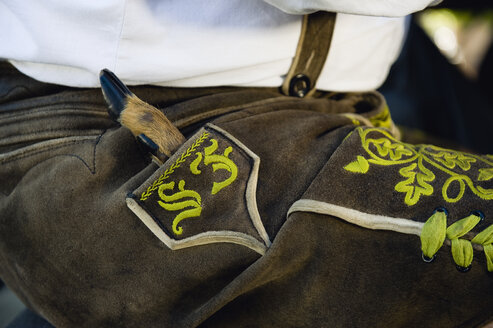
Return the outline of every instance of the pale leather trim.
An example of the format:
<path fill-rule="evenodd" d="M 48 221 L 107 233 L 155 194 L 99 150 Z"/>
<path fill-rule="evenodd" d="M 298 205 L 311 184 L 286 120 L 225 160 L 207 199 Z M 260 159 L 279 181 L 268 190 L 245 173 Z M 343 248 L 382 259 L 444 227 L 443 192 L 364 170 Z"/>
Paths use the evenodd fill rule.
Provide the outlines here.
<path fill-rule="evenodd" d="M 219 132 L 227 137 L 230 141 L 234 143 L 249 155 L 254 161 L 251 174 L 247 183 L 246 198 L 247 208 L 253 224 L 259 234 L 265 243 L 267 247 L 271 247 L 271 242 L 269 237 L 266 231 L 260 216 L 257 205 L 256 194 L 257 185 L 259 168 L 260 164 L 260 158 L 237 139 L 226 131 L 222 129 L 215 125 L 209 123 L 205 126 L 210 128 Z"/>
<path fill-rule="evenodd" d="M 167 246 L 172 250 L 176 250 L 194 246 L 203 245 L 214 243 L 233 243 L 248 247 L 261 255 L 265 254 L 267 247 L 256 239 L 248 235 L 242 233 L 230 231 L 212 231 L 195 235 L 191 237 L 180 240 L 176 240 L 171 238 L 161 229 L 150 215 L 132 198 L 127 198 L 126 201 L 127 205 L 153 233 L 157 237 Z"/>
<path fill-rule="evenodd" d="M 288 211 L 287 216 L 295 212 L 308 212 L 320 214 L 331 215 L 353 224 L 366 228 L 374 230 L 385 230 L 420 236 L 424 222 L 418 222 L 407 219 L 390 217 L 365 213 L 352 209 L 324 202 L 307 199 L 301 199 L 292 204 Z M 473 244 L 473 249 L 479 251 L 483 251 L 484 249 L 482 245 L 477 244 Z M 444 244 L 451 247 L 451 241 L 447 238 L 444 243 Z M 476 235 L 467 235 L 469 240 L 473 238 Z"/>
<path fill-rule="evenodd" d="M 205 125 L 206 129 L 214 130 L 223 135 L 230 141 L 247 153 L 254 161 L 247 184 L 245 192 L 246 203 L 249 216 L 255 228 L 264 242 L 265 245 L 253 237 L 244 233 L 229 231 L 210 231 L 202 233 L 186 238 L 180 240 L 176 240 L 168 236 L 148 213 L 148 212 L 141 207 L 136 200 L 130 197 L 125 198 L 127 205 L 156 236 L 171 249 L 175 250 L 195 246 L 216 243 L 232 243 L 245 246 L 253 250 L 262 255 L 266 252 L 267 248 L 271 246 L 271 242 L 262 221 L 258 210 L 256 198 L 256 192 L 260 162 L 260 158 L 237 139 L 224 130 L 210 123 Z"/>
<path fill-rule="evenodd" d="M 365 213 L 352 209 L 324 202 L 307 199 L 302 199 L 295 202 L 288 211 L 288 216 L 295 212 L 310 212 L 320 214 L 332 215 L 353 224 L 366 228 L 374 230 L 388 230 L 407 234 L 411 234 L 420 236 L 424 223 L 414 221 L 407 219 L 390 217 Z"/>

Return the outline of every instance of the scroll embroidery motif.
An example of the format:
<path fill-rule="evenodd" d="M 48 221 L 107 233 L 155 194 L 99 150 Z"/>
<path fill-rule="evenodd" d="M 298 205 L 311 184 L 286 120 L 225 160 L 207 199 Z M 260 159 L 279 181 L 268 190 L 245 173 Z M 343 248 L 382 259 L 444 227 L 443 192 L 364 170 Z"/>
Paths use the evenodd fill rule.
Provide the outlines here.
<path fill-rule="evenodd" d="M 211 192 L 212 196 L 216 194 L 233 183 L 236 179 L 238 175 L 238 167 L 229 156 L 233 151 L 233 147 L 229 146 L 220 154 L 215 153 L 219 147 L 217 139 L 209 139 L 211 144 L 203 149 L 203 151 L 197 151 L 200 145 L 207 141 L 211 134 L 204 132 L 173 164 L 142 193 L 140 200 L 147 200 L 156 189 L 160 199 L 156 202 L 165 210 L 171 212 L 175 211 L 179 213 L 174 218 L 172 222 L 172 231 L 176 236 L 183 235 L 183 229 L 180 225 L 180 222 L 186 219 L 201 217 L 202 209 L 202 198 L 198 191 L 191 189 L 185 189 L 185 180 L 181 179 L 178 183 L 178 190 L 175 191 L 176 181 L 166 182 L 178 168 L 179 168 L 195 153 L 196 158 L 191 162 L 189 167 L 190 171 L 193 175 L 199 175 L 203 172 L 199 168 L 200 164 L 211 165 L 213 173 L 219 170 L 224 170 L 229 173 L 229 177 L 224 180 L 219 182 L 213 181 Z"/>
<path fill-rule="evenodd" d="M 493 178 L 493 157 L 473 155 L 429 145 L 412 145 L 400 142 L 391 136 L 387 131 L 376 128 L 363 129 L 357 128 L 362 144 L 367 156 L 357 155 L 356 160 L 343 167 L 347 171 L 366 175 L 372 165 L 389 166 L 402 165 L 398 173 L 405 179 L 396 184 L 394 190 L 405 194 L 404 202 L 410 206 L 417 204 L 422 196 L 431 196 L 434 192 L 433 183 L 436 177 L 434 172 L 440 171 L 446 173 L 449 177 L 442 186 L 442 195 L 445 202 L 454 203 L 462 199 L 467 186 L 475 195 L 485 200 L 493 200 L 493 189 L 488 189 L 478 185 L 478 182 L 488 181 Z M 477 168 L 478 172 L 476 180 L 472 179 L 472 174 L 466 175 L 467 172 L 471 173 L 472 164 L 481 165 L 481 168 Z M 455 195 L 450 195 L 449 189 L 453 184 L 457 185 L 459 192 Z M 379 134 L 379 138 L 374 136 Z"/>
<path fill-rule="evenodd" d="M 196 191 L 190 190 L 185 190 L 185 180 L 180 180 L 178 186 L 179 192 L 169 195 L 164 192 L 168 190 L 173 190 L 175 186 L 175 182 L 166 183 L 161 185 L 158 190 L 159 195 L 162 201 L 157 201 L 159 205 L 168 211 L 176 211 L 183 210 L 174 219 L 172 225 L 173 234 L 181 235 L 183 231 L 182 227 L 178 227 L 178 224 L 185 219 L 195 217 L 199 217 L 202 211 L 201 202 L 201 196 Z M 176 202 L 177 200 L 181 200 L 180 202 Z"/>
<path fill-rule="evenodd" d="M 230 185 L 237 178 L 238 170 L 236 164 L 232 160 L 228 158 L 229 154 L 233 151 L 232 147 L 227 147 L 222 155 L 216 155 L 212 154 L 218 149 L 218 143 L 216 139 L 211 139 L 212 144 L 204 149 L 204 157 L 201 152 L 196 153 L 196 159 L 191 163 L 190 168 L 191 172 L 196 175 L 201 173 L 198 167 L 203 158 L 205 166 L 212 163 L 212 167 L 214 172 L 222 169 L 227 171 L 231 173 L 230 177 L 225 180 L 221 182 L 214 182 L 211 193 L 213 195 L 217 193 L 222 189 Z"/>

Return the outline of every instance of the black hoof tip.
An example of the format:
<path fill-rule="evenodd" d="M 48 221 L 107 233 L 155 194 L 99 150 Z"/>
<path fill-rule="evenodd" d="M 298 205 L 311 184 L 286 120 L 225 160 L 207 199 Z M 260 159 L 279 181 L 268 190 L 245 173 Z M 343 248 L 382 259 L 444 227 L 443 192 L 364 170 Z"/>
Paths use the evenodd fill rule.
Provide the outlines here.
<path fill-rule="evenodd" d="M 126 103 L 126 97 L 134 95 L 128 88 L 114 73 L 107 69 L 103 69 L 100 73 L 100 82 L 104 97 L 109 106 L 108 112 L 110 116 L 113 120 L 117 121 L 120 116 L 120 113 L 125 109 Z"/>

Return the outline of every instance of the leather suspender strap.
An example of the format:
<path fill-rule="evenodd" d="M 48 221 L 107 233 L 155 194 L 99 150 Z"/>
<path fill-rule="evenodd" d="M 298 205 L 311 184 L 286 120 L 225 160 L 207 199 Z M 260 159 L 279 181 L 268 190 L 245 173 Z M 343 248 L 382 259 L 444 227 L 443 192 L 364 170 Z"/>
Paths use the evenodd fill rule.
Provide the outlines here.
<path fill-rule="evenodd" d="M 326 60 L 329 51 L 336 19 L 336 13 L 319 11 L 309 15 L 305 15 L 303 19 L 301 33 L 296 53 L 289 71 L 281 88 L 283 93 L 286 95 L 298 97 L 305 97 L 311 95 L 315 90 L 315 86 Z"/>

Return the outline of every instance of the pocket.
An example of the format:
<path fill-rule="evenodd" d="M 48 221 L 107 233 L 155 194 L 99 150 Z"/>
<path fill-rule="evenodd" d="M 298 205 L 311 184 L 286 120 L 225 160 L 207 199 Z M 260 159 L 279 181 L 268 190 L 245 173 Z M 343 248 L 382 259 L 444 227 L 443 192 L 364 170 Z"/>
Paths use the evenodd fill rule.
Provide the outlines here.
<path fill-rule="evenodd" d="M 74 158 L 60 157 L 48 159 L 30 169 L 9 195 L 0 199 L 0 277 L 33 309 L 41 313 L 56 326 L 117 326 L 121 324 L 121 313 L 125 313 L 127 326 L 174 326 L 215 296 L 237 276 L 258 259 L 267 247 L 250 218 L 247 208 L 255 208 L 255 203 L 241 206 L 236 204 L 229 213 L 222 208 L 230 204 L 224 195 L 239 188 L 240 183 L 254 193 L 256 179 L 248 180 L 254 171 L 255 159 L 233 141 L 212 128 L 207 127 L 184 144 L 179 151 L 159 168 L 140 155 L 134 137 L 124 128 L 108 130 L 92 148 L 95 161 L 94 171 L 90 172 Z M 147 180 L 152 182 L 172 167 L 173 172 L 159 187 L 176 180 L 174 190 L 179 190 L 181 180 L 187 181 L 183 189 L 195 189 L 187 204 L 200 205 L 202 215 L 182 220 L 177 226 L 184 230 L 177 240 L 193 240 L 192 244 L 207 245 L 174 251 L 155 236 L 125 204 L 126 195 L 132 190 L 134 195 L 141 197 L 148 187 Z M 161 205 L 148 203 L 160 194 L 158 187 L 147 200 L 141 201 L 145 207 L 153 210 Z M 198 151 L 203 155 L 201 162 L 196 162 L 195 175 L 190 172 L 190 163 L 196 160 Z M 212 147 L 212 139 L 217 140 L 218 148 L 207 153 L 205 147 Z M 203 180 L 204 186 L 196 186 L 189 175 Z M 171 196 L 172 190 L 163 187 L 160 192 Z M 244 190 L 242 195 L 234 196 L 246 203 Z M 199 142 L 195 139 L 204 133 L 209 134 Z M 220 184 L 210 196 L 215 182 Z M 174 217 L 183 211 L 178 209 L 172 213 Z M 207 213 L 223 213 L 215 216 Z"/>
<path fill-rule="evenodd" d="M 7 153 L 22 148 L 39 144 L 40 147 L 46 148 L 45 142 L 68 137 L 81 137 L 99 135 L 102 131 L 116 125 L 108 117 L 105 107 L 91 103 L 87 103 L 89 99 L 72 99 L 71 94 L 66 94 L 57 98 L 53 96 L 42 97 L 5 105 L 0 108 L 0 153 Z M 35 146 L 29 149 L 35 149 Z"/>
<path fill-rule="evenodd" d="M 98 144 L 107 129 L 116 126 L 108 117 L 105 106 L 98 102 L 98 97 L 102 99 L 97 89 L 87 91 L 76 91 L 30 98 L 1 104 L 0 109 L 0 177 L 2 184 L 0 191 L 5 194 L 10 194 L 20 180 L 37 165 L 51 158 L 56 158 L 57 162 L 67 159 L 74 160 L 94 174 L 96 164 L 95 155 Z M 56 170 L 56 165 L 49 168 Z"/>
<path fill-rule="evenodd" d="M 152 232 L 159 239 L 168 247 L 173 250 L 214 243 L 233 243 L 247 247 L 263 255 L 271 243 L 257 209 L 256 191 L 260 161 L 259 157 L 233 136 L 215 125 L 208 124 L 197 132 L 170 158 L 141 185 L 127 196 L 127 205 Z"/>

